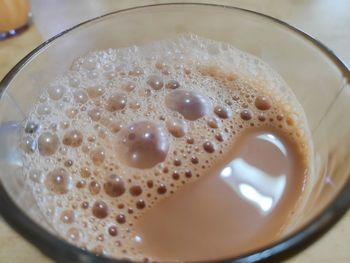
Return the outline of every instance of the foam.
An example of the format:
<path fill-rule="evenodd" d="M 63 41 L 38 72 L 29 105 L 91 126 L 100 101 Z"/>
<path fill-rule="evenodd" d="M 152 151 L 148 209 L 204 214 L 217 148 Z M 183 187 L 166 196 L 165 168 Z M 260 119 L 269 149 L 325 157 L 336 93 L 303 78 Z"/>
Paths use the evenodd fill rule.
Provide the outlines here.
<path fill-rule="evenodd" d="M 308 152 L 308 131 L 303 110 L 281 77 L 264 62 L 227 44 L 213 41 L 189 34 L 172 39 L 151 43 L 145 46 L 95 51 L 75 60 L 70 70 L 53 82 L 41 96 L 24 123 L 23 136 L 27 138 L 24 157 L 24 175 L 32 189 L 37 202 L 47 220 L 60 236 L 77 245 L 95 252 L 121 258 L 140 260 L 146 257 L 134 247 L 136 241 L 132 226 L 141 215 L 162 199 L 174 193 L 185 184 L 195 180 L 231 147 L 238 135 L 250 127 L 273 126 L 284 130 L 294 138 L 302 142 L 304 152 Z M 125 156 L 126 150 L 118 142 L 123 131 L 138 121 L 151 122 L 162 130 L 168 142 L 166 149 L 150 166 L 134 166 Z M 203 107 L 192 115 L 184 111 L 184 105 L 165 103 L 170 93 L 178 93 L 182 91 L 196 95 Z M 52 192 L 52 171 L 70 174 Z M 33 145 L 32 141 L 37 142 L 39 150 Z M 54 140 L 54 144 L 46 143 L 49 139 Z M 43 176 L 47 180 L 38 180 Z"/>

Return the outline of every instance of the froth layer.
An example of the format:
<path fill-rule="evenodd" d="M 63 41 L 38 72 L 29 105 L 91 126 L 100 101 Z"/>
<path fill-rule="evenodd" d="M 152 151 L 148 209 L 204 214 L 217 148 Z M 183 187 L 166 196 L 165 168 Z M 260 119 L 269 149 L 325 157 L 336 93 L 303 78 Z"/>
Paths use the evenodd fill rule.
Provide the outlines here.
<path fill-rule="evenodd" d="M 232 147 L 238 135 L 251 127 L 272 126 L 282 130 L 300 142 L 302 150 L 307 152 L 307 132 L 304 114 L 294 96 L 279 76 L 264 62 L 229 45 L 187 34 L 174 39 L 161 41 L 138 47 L 97 51 L 75 60 L 70 70 L 51 84 L 38 100 L 24 124 L 21 146 L 24 152 L 25 178 L 32 187 L 34 195 L 47 220 L 60 236 L 79 246 L 97 252 L 120 258 L 142 259 L 147 256 L 134 248 L 139 238 L 133 231 L 134 222 L 156 203 L 174 193 L 185 184 L 196 180 Z"/>

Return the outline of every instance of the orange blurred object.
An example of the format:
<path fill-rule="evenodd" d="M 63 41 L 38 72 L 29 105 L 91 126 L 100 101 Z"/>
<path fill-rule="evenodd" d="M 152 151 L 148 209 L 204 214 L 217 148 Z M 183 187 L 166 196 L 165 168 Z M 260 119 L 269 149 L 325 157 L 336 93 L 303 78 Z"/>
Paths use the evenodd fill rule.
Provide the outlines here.
<path fill-rule="evenodd" d="M 0 0 L 0 33 L 4 33 L 9 31 L 18 29 L 23 27 L 27 24 L 29 17 L 29 4 L 28 0 Z"/>

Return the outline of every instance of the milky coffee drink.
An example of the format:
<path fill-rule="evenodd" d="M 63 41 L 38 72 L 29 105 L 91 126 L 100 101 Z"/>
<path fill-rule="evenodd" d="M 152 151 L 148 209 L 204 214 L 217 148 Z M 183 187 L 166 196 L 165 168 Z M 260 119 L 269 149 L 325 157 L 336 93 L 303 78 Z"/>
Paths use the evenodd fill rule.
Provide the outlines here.
<path fill-rule="evenodd" d="M 186 33 L 176 38 L 133 47 L 92 52 L 75 60 L 69 70 L 45 88 L 24 123 L 20 146 L 23 150 L 25 180 L 30 186 L 39 208 L 57 235 L 73 244 L 97 254 L 136 261 L 156 261 L 160 262 L 217 260 L 243 254 L 271 243 L 280 238 L 297 215 L 311 179 L 310 135 L 302 108 L 281 77 L 264 62 L 229 45 Z"/>

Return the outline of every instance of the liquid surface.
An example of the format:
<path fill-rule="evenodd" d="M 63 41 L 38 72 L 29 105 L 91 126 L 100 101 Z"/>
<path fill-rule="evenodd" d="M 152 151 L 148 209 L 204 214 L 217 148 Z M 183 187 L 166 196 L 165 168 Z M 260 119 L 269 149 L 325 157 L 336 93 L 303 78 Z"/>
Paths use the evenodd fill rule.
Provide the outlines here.
<path fill-rule="evenodd" d="M 23 151 L 24 179 L 29 185 L 40 209 L 56 234 L 70 242 L 94 253 L 137 261 L 206 260 L 234 256 L 267 244 L 281 237 L 296 214 L 311 175 L 309 133 L 303 111 L 296 99 L 281 78 L 264 62 L 229 45 L 188 34 L 138 47 L 97 51 L 76 59 L 69 70 L 45 88 L 23 124 L 23 132 L 19 146 Z"/>
<path fill-rule="evenodd" d="M 293 211 L 302 191 L 302 186 L 306 169 L 304 157 L 296 146 L 284 134 L 277 130 L 261 129 L 252 129 L 239 136 L 234 148 L 222 159 L 217 161 L 199 180 L 185 186 L 171 197 L 162 201 L 143 215 L 136 223 L 135 230 L 139 237 L 139 248 L 147 254 L 154 255 L 162 261 L 173 261 L 179 258 L 186 261 L 194 261 L 200 258 L 211 260 L 237 255 L 260 247 L 267 243 L 275 240 L 281 232 L 284 225 Z"/>

